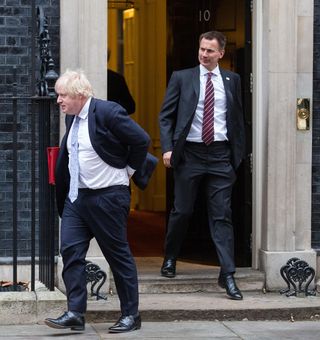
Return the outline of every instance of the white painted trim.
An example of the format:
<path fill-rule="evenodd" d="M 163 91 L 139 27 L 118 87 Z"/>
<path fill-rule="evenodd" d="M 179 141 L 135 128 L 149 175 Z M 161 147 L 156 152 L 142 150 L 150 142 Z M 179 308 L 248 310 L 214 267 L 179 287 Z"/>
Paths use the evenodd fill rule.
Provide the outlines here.
<path fill-rule="evenodd" d="M 263 112 L 263 86 L 262 82 L 263 68 L 262 62 L 263 26 L 263 17 L 262 0 L 253 0 L 252 27 L 252 57 L 253 63 L 252 67 L 253 75 L 253 89 L 252 98 L 253 102 L 252 109 L 252 133 L 253 139 L 252 143 L 253 147 L 252 150 L 252 267 L 258 270 L 259 264 L 259 250 L 261 246 L 262 212 L 263 181 L 263 173 L 264 163 L 263 159 L 264 151 L 262 135 L 263 127 L 263 120 L 261 116 Z"/>

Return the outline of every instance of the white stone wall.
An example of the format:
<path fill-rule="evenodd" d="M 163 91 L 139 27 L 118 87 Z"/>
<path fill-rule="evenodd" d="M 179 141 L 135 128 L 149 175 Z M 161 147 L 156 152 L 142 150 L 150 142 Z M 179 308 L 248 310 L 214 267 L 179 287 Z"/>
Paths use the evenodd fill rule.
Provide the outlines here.
<path fill-rule="evenodd" d="M 64 72 L 67 68 L 72 69 L 82 69 L 86 74 L 94 89 L 95 96 L 101 99 L 107 99 L 107 71 L 106 67 L 107 59 L 107 1 L 103 0 L 70 0 L 66 1 L 61 1 L 60 5 L 61 19 L 61 47 L 60 51 L 61 57 L 61 72 Z M 63 136 L 64 130 L 64 117 L 61 115 L 61 125 L 60 135 Z"/>
<path fill-rule="evenodd" d="M 293 256 L 306 260 L 312 267 L 316 268 L 316 254 L 311 248 L 311 198 L 312 134 L 311 129 L 307 131 L 298 131 L 296 127 L 296 98 L 304 97 L 312 99 L 313 31 L 313 1 L 275 0 L 255 0 L 254 5 L 254 20 L 257 29 L 254 33 L 255 57 L 254 71 L 255 83 L 254 103 L 257 125 L 254 124 L 256 148 L 253 157 L 257 156 L 254 180 L 254 202 L 259 208 L 260 215 L 254 214 L 254 224 L 256 247 L 255 259 L 256 265 L 266 272 L 266 285 L 270 290 L 283 286 L 283 281 L 280 275 L 280 268 Z M 260 243 L 260 257 L 258 251 Z"/>

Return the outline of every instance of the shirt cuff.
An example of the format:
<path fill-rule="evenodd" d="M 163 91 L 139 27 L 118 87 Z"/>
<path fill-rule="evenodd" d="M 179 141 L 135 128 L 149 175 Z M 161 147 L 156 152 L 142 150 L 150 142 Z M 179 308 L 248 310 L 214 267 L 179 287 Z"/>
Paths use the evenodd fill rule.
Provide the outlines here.
<path fill-rule="evenodd" d="M 129 178 L 131 178 L 133 174 L 134 174 L 136 170 L 127 165 L 126 168 Z"/>

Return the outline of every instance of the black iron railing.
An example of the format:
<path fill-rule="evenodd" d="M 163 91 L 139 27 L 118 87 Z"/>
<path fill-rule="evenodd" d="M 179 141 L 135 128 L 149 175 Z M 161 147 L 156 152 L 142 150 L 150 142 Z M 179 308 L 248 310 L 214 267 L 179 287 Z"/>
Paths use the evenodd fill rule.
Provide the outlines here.
<path fill-rule="evenodd" d="M 44 14 L 42 7 L 40 5 L 37 9 L 37 16 L 38 38 L 40 66 L 40 74 L 37 86 L 38 92 L 38 97 L 32 99 L 38 102 L 39 112 L 39 122 L 38 120 L 39 132 L 39 194 L 41 197 L 39 204 L 39 278 L 50 290 L 54 290 L 54 279 L 55 233 L 54 187 L 48 184 L 48 168 L 47 149 L 49 146 L 56 145 L 56 141 L 51 140 L 52 114 L 55 110 L 54 105 L 56 97 L 54 86 L 58 76 L 54 69 L 55 67 L 50 48 L 50 38 L 48 28 L 48 21 Z"/>
<path fill-rule="evenodd" d="M 39 278 L 49 289 L 54 290 L 54 260 L 56 251 L 55 242 L 57 235 L 58 222 L 55 210 L 54 187 L 48 183 L 47 147 L 58 144 L 56 129 L 57 129 L 58 110 L 55 104 L 55 99 L 51 97 L 26 97 L 9 96 L 0 99 L 0 107 L 11 108 L 12 119 L 11 126 L 11 141 L 8 135 L 8 140 L 2 152 L 7 154 L 6 158 L 11 159 L 12 169 L 6 169 L 8 176 L 8 181 L 12 180 L 12 195 L 7 192 L 5 196 L 7 200 L 11 197 L 11 219 L 3 220 L 8 226 L 12 222 L 12 246 L 5 251 L 8 255 L 12 254 L 13 276 L 12 281 L 15 286 L 18 281 L 18 256 L 25 264 L 26 258 L 30 258 L 31 272 L 31 289 L 34 290 L 36 261 L 39 265 Z M 28 245 L 22 245 L 23 241 Z M 27 129 L 24 124 L 28 125 Z"/>
<path fill-rule="evenodd" d="M 6 184 L 12 183 L 12 190 L 6 192 L 4 196 L 6 208 L 10 202 L 12 208 L 3 217 L 2 222 L 12 226 L 12 242 L 8 243 L 6 254 L 6 263 L 12 255 L 13 276 L 12 280 L 13 291 L 19 281 L 18 272 L 19 264 L 27 264 L 30 260 L 31 272 L 30 282 L 32 291 L 34 290 L 36 277 L 35 269 L 37 264 L 39 265 L 39 280 L 45 284 L 50 290 L 54 290 L 54 261 L 57 250 L 56 242 L 58 233 L 58 219 L 55 211 L 54 186 L 48 184 L 47 147 L 58 144 L 56 131 L 57 127 L 58 111 L 53 97 L 26 97 L 8 96 L 0 99 L 0 106 L 11 110 L 12 120 L 7 126 L 11 124 L 11 139 L 8 135 L 6 145 L 2 144 L 2 152 L 5 158 L 10 160 L 12 167 L 6 169 L 7 179 Z"/>
<path fill-rule="evenodd" d="M 2 210 L 8 209 L 12 211 L 3 211 L 2 222 L 8 230 L 8 240 L 12 239 L 11 245 L 4 249 L 6 263 L 12 263 L 12 290 L 19 290 L 19 264 L 30 264 L 30 289 L 35 291 L 36 271 L 36 265 L 39 264 L 39 280 L 47 286 L 50 290 L 54 290 L 54 278 L 55 256 L 57 252 L 56 241 L 58 237 L 58 218 L 55 211 L 54 186 L 48 184 L 47 147 L 58 145 L 59 116 L 54 89 L 54 84 L 58 76 L 54 69 L 55 65 L 50 50 L 50 39 L 48 29 L 48 22 L 41 7 L 36 7 L 32 1 L 32 60 L 38 59 L 39 70 L 35 66 L 35 62 L 32 62 L 32 82 L 36 95 L 24 96 L 18 93 L 17 74 L 17 67 L 12 67 L 12 94 L 0 98 L 1 113 L 10 117 L 6 123 L 7 141 L 2 143 L 1 152 L 5 158 L 10 160 L 11 168 L 7 167 L 6 172 L 8 178 L 2 181 L 7 190 L 3 196 Z M 13 182 L 11 193 L 8 187 L 9 182 Z M 34 41 L 38 41 L 38 50 L 34 45 Z M 9 226 L 13 225 L 10 233 Z M 38 33 L 36 38 L 36 30 L 37 26 Z"/>

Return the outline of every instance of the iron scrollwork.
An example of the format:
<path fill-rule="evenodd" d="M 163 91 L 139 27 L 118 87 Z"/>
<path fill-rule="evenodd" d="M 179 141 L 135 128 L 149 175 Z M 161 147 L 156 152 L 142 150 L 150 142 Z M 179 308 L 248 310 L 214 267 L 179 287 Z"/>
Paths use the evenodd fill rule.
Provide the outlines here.
<path fill-rule="evenodd" d="M 86 284 L 91 283 L 91 296 L 96 296 L 96 300 L 102 299 L 106 300 L 108 298 L 99 294 L 101 288 L 105 282 L 107 277 L 106 273 L 96 264 L 93 263 L 89 261 L 87 261 L 86 268 Z"/>
<path fill-rule="evenodd" d="M 288 297 L 293 296 L 297 296 L 297 293 L 305 293 L 306 296 L 315 296 L 317 291 L 308 289 L 310 284 L 315 276 L 315 270 L 311 267 L 310 267 L 308 263 L 298 258 L 292 258 L 287 261 L 286 265 L 282 266 L 280 270 L 280 274 L 288 286 L 280 291 L 280 294 L 284 294 Z M 302 287 L 305 282 L 304 289 Z"/>
<path fill-rule="evenodd" d="M 37 6 L 37 13 L 38 37 L 39 48 L 40 56 L 40 78 L 38 82 L 37 87 L 38 96 L 46 96 L 55 97 L 54 85 L 59 75 L 54 70 L 55 66 L 51 51 L 49 46 L 51 40 L 49 35 L 48 26 L 48 22 L 47 18 L 44 14 L 42 6 Z"/>

